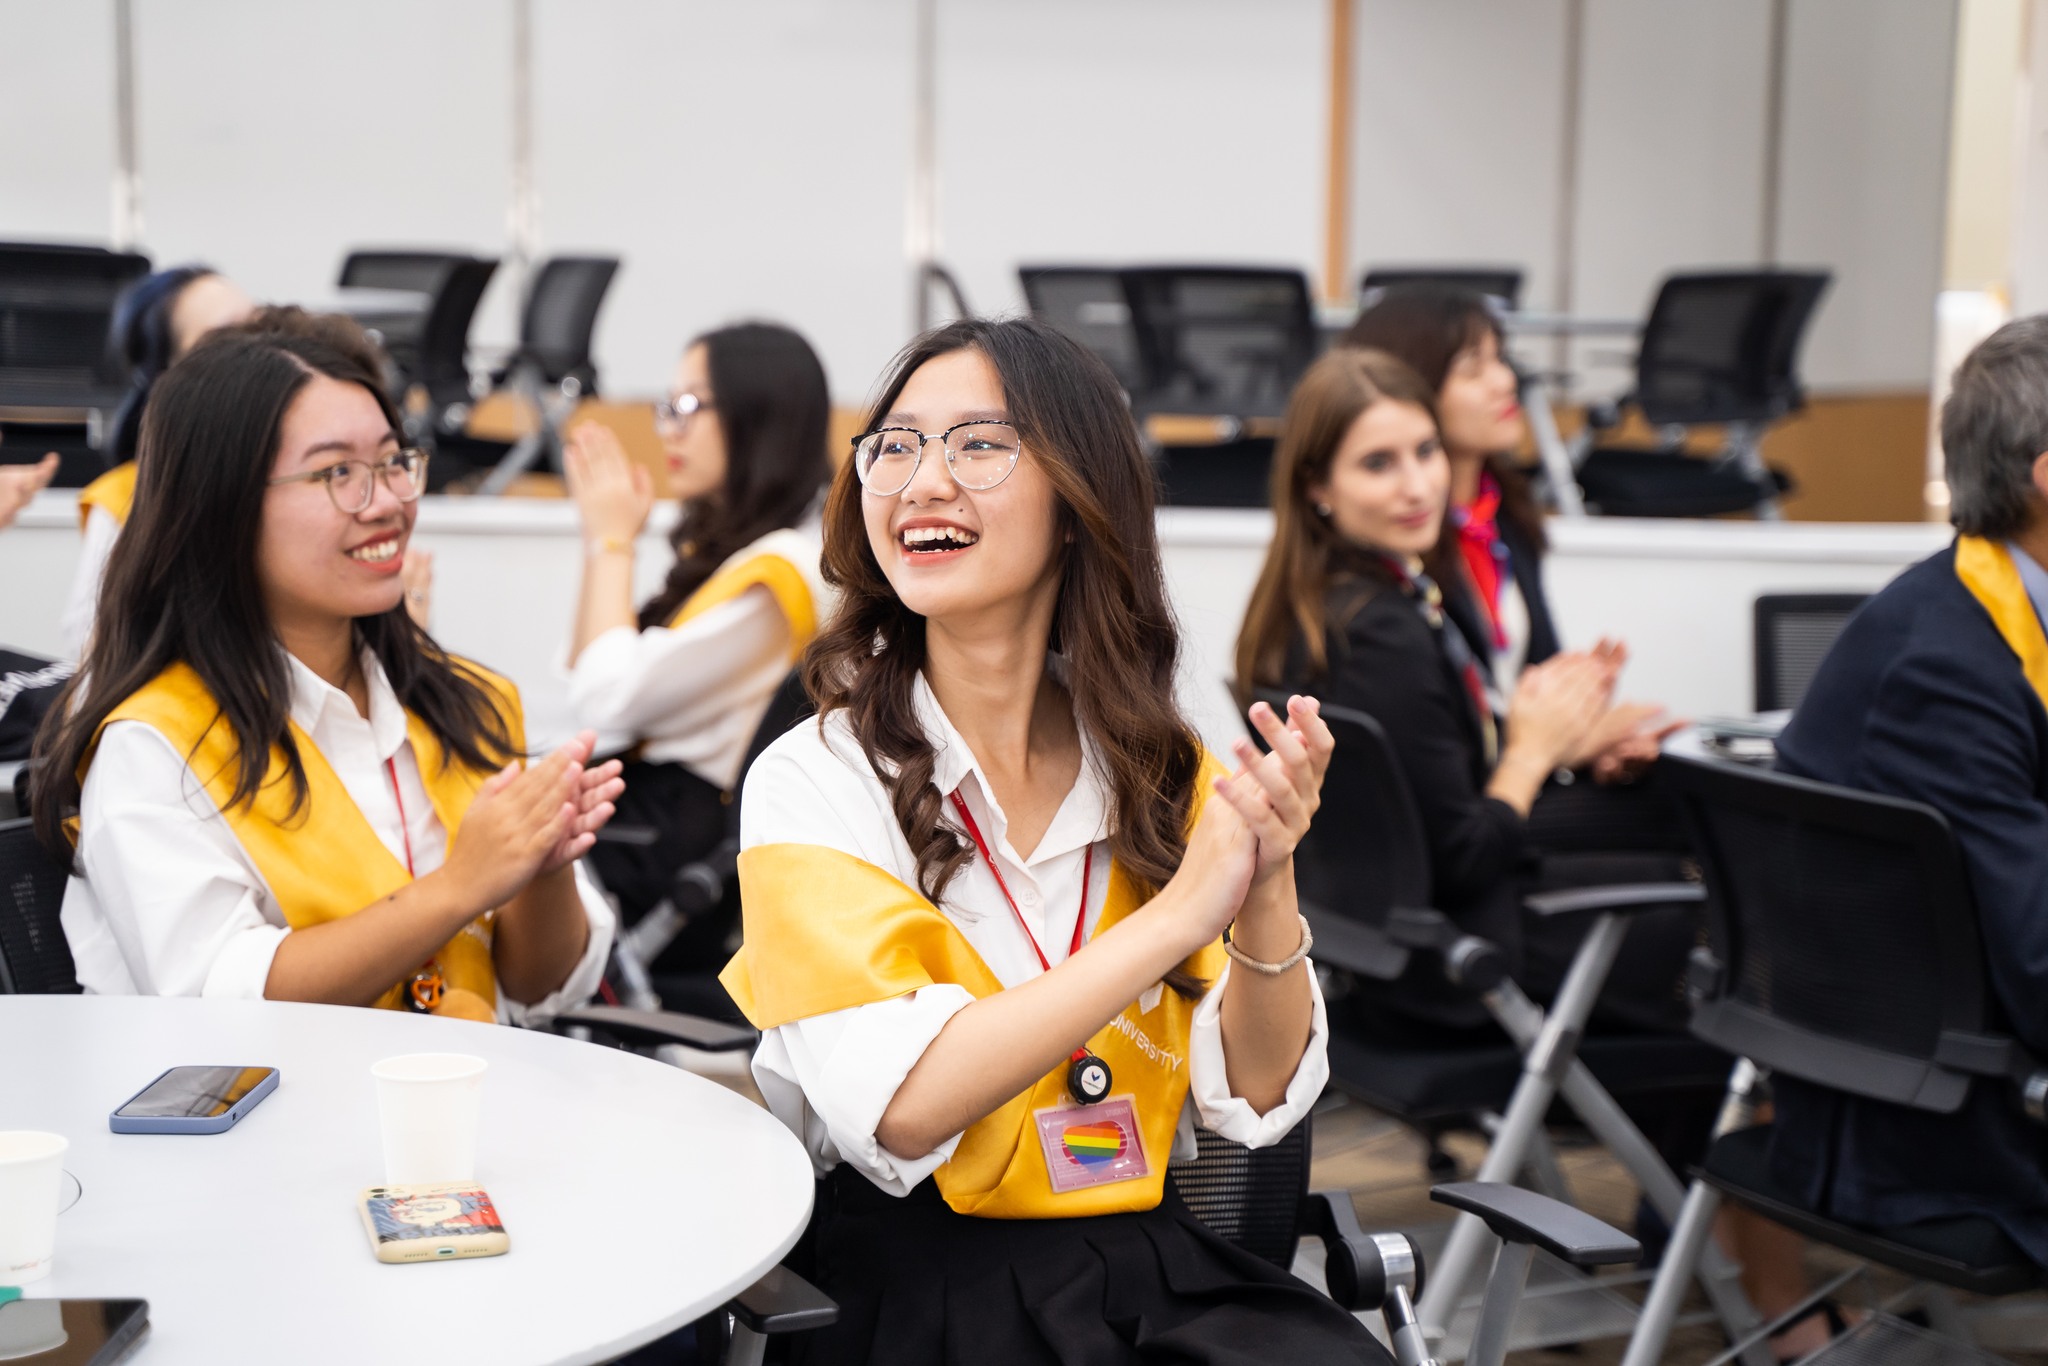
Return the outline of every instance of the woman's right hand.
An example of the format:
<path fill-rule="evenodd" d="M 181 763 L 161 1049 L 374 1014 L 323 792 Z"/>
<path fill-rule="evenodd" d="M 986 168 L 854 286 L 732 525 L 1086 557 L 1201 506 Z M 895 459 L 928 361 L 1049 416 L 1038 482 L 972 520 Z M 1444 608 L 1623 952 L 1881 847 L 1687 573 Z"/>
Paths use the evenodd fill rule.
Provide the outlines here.
<path fill-rule="evenodd" d="M 564 449 L 564 466 L 568 490 L 577 505 L 585 539 L 598 542 L 629 542 L 639 535 L 650 515 L 654 499 L 650 472 L 630 460 L 616 434 L 610 428 L 589 420 L 575 426 Z"/>
<path fill-rule="evenodd" d="M 491 777 L 481 787 L 463 817 L 438 876 L 444 877 L 460 902 L 471 910 L 464 922 L 512 899 L 540 872 L 555 849 L 567 837 L 578 815 L 576 796 L 582 771 L 567 746 L 524 768 L 515 762 Z"/>
<path fill-rule="evenodd" d="M 1507 716 L 1509 752 L 1528 757 L 1532 764 L 1548 772 L 1566 763 L 1579 749 L 1608 710 L 1617 674 L 1611 663 L 1595 654 L 1561 655 L 1525 671 L 1518 680 Z"/>

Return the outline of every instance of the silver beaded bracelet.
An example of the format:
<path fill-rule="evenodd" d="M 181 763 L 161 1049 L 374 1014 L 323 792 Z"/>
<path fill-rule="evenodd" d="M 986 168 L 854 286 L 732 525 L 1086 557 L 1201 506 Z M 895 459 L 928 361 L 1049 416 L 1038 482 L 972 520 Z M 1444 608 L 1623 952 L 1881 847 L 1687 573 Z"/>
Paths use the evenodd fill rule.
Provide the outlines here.
<path fill-rule="evenodd" d="M 1224 947 L 1230 957 L 1254 971 L 1267 975 L 1280 975 L 1304 960 L 1313 946 L 1313 937 L 1310 925 L 1305 916 L 1298 914 L 1301 933 L 1301 942 L 1298 948 L 1288 957 L 1276 963 L 1262 961 L 1251 957 L 1239 949 L 1231 939 L 1227 927 L 1224 936 Z"/>

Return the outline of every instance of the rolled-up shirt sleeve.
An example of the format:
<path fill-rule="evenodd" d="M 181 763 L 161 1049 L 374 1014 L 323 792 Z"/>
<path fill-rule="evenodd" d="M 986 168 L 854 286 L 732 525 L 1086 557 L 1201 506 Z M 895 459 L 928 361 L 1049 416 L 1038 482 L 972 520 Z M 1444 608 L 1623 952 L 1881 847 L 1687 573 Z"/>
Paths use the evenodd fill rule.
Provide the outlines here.
<path fill-rule="evenodd" d="M 1253 1149 L 1274 1144 L 1301 1122 L 1322 1092 L 1329 1076 L 1327 1011 L 1311 962 L 1308 971 L 1312 1002 L 1311 1035 L 1281 1103 L 1262 1116 L 1245 1100 L 1230 1092 L 1221 1027 L 1221 1004 L 1235 965 L 1228 965 L 1197 1007 L 1191 1026 L 1189 1067 L 1190 1094 L 1203 1128 Z"/>
<path fill-rule="evenodd" d="M 275 953 L 288 929 L 265 918 L 266 889 L 211 800 L 167 738 L 145 723 L 127 721 L 106 728 L 80 795 L 79 874 L 67 890 L 62 919 L 86 990 L 107 993 L 261 999 Z"/>

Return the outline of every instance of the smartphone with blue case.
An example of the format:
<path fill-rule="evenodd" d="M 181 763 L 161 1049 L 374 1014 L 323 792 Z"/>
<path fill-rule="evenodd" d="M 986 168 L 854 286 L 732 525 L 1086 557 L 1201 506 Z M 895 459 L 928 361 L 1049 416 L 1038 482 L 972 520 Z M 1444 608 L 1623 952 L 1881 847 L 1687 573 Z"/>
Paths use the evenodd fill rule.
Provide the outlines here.
<path fill-rule="evenodd" d="M 183 1066 L 170 1068 L 110 1115 L 110 1130 L 121 1133 L 215 1134 L 233 1127 L 277 1087 L 280 1073 L 273 1067 Z"/>

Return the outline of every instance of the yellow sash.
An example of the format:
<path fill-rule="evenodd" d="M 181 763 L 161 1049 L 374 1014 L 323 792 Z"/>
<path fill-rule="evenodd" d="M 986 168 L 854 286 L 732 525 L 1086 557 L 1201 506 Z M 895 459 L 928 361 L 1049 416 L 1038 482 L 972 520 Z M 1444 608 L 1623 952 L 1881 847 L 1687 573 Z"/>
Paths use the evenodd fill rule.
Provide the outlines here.
<path fill-rule="evenodd" d="M 2048 639 L 2016 564 L 2003 544 L 1979 537 L 1963 536 L 1956 541 L 1955 574 L 1989 614 L 1997 630 L 2018 659 L 2029 682 L 2048 707 Z"/>
<path fill-rule="evenodd" d="M 119 525 L 125 526 L 133 504 L 137 479 L 137 464 L 131 459 L 99 476 L 82 489 L 77 497 L 81 531 L 85 526 L 92 508 L 99 507 L 108 512 Z"/>
<path fill-rule="evenodd" d="M 320 751 L 295 722 L 289 724 L 307 780 L 307 797 L 295 813 L 281 748 L 274 747 L 263 786 L 251 801 L 231 806 L 239 747 L 211 694 L 196 672 L 181 662 L 170 667 L 115 708 L 100 728 L 119 720 L 139 720 L 159 731 L 182 753 L 275 896 L 287 923 L 296 930 L 341 919 L 397 891 L 412 879 L 408 871 L 379 838 Z M 447 990 L 437 1013 L 495 1019 L 496 988 L 491 946 L 491 913 L 487 912 L 434 953 Z M 452 845 L 475 791 L 490 775 L 451 761 L 421 719 L 407 712 L 408 733 L 427 793 Z M 515 747 L 524 751 L 523 716 L 515 686 L 471 664 L 495 691 Z M 402 1009 L 402 982 L 376 1000 L 380 1008 Z"/>
<path fill-rule="evenodd" d="M 734 599 L 752 587 L 763 586 L 770 591 L 791 629 L 791 660 L 799 656 L 817 630 L 817 612 L 810 586 L 799 567 L 780 554 L 770 552 L 754 555 L 738 563 L 724 565 L 690 595 L 666 624 L 672 629 Z"/>
<path fill-rule="evenodd" d="M 719 978 L 751 1023 L 762 1029 L 829 1012 L 893 998 L 940 982 L 962 986 L 979 1000 L 1005 989 L 955 925 L 922 894 L 870 863 L 825 846 L 774 843 L 745 850 L 739 857 L 745 944 Z M 1164 989 L 1149 1012 L 1133 1002 L 1088 1041 L 1088 1047 L 1112 1068 L 1116 1094 L 1134 1097 L 1150 1176 L 1055 1194 L 1032 1115 L 1068 1101 L 1064 1060 L 1026 1091 L 968 1127 L 952 1158 L 933 1175 L 941 1195 L 957 1213 L 996 1218 L 1080 1217 L 1155 1208 L 1161 1198 L 1167 1159 L 1188 1089 L 1189 1040 L 1196 1003 Z M 1138 889 L 1114 862 L 1097 933 L 1139 909 Z M 1212 981 L 1221 973 L 1225 957 L 1219 938 L 1186 964 L 1198 977 Z M 1220 767 L 1206 757 L 1197 785 L 1196 811 Z"/>

